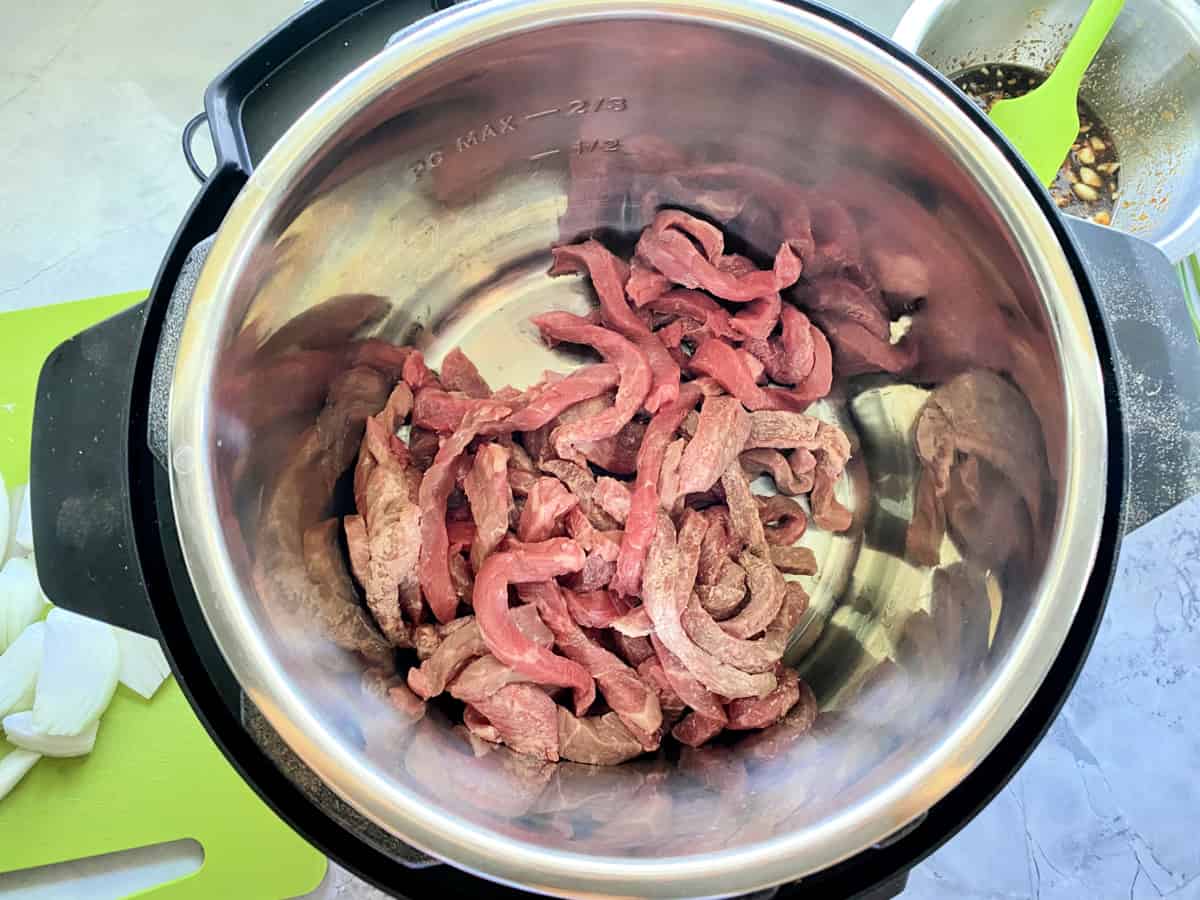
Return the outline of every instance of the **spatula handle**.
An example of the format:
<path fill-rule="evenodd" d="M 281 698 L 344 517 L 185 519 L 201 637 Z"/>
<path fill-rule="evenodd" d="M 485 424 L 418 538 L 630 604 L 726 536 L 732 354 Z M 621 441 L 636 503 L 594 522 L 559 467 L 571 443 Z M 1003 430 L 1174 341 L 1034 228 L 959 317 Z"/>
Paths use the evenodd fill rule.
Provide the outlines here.
<path fill-rule="evenodd" d="M 1083 75 L 1106 38 L 1115 20 L 1125 4 L 1125 0 L 1094 0 L 1086 11 L 1077 28 L 1054 69 L 1051 78 L 1074 85 L 1077 90 Z"/>

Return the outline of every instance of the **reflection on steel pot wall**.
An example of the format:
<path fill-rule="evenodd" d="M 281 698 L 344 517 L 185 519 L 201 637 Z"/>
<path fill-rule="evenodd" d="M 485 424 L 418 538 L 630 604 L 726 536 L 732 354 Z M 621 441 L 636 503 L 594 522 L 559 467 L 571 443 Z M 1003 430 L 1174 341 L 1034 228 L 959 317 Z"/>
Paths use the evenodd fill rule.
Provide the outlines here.
<path fill-rule="evenodd" d="M 221 227 L 200 277 L 181 337 L 171 398 L 168 458 L 187 447 L 197 464 L 170 472 L 180 534 L 200 605 L 225 657 L 253 703 L 302 760 L 357 811 L 403 840 L 474 871 L 548 891 L 668 897 L 738 893 L 799 877 L 888 838 L 950 791 L 1007 733 L 1058 653 L 1092 569 L 1104 517 L 1108 431 L 1100 366 L 1086 308 L 1052 211 L 968 113 L 922 73 L 812 11 L 733 0 L 502 0 L 451 11 L 411 31 L 324 96 L 265 157 Z M 800 184 L 813 200 L 845 208 L 871 251 L 888 250 L 883 235 L 915 241 L 937 262 L 910 311 L 918 361 L 901 376 L 849 379 L 821 411 L 857 431 L 854 477 L 840 486 L 858 521 L 849 535 L 814 545 L 824 577 L 790 658 L 812 682 L 825 709 L 813 732 L 783 745 L 748 744 L 606 770 L 536 762 L 500 748 L 478 757 L 437 710 L 411 722 L 358 688 L 361 663 L 261 600 L 252 582 L 262 488 L 283 478 L 297 432 L 310 426 L 349 343 L 367 335 L 418 344 L 433 364 L 460 345 L 494 385 L 527 383 L 579 360 L 535 341 L 526 320 L 546 308 L 588 308 L 588 296 L 545 278 L 550 243 L 598 229 L 610 241 L 627 239 L 645 224 L 645 210 L 689 172 L 751 179 L 762 170 Z M 961 372 L 1004 401 L 1000 423 L 1025 462 L 1028 517 L 979 543 L 946 540 L 912 554 L 904 537 L 922 475 L 912 447 L 913 424 L 929 396 L 953 409 Z M 775 239 L 748 224 L 731 228 L 749 253 L 770 253 Z M 335 511 L 331 488 L 308 504 L 297 481 L 297 516 Z M 946 620 L 947 609 L 969 608 L 967 623 Z"/>
<path fill-rule="evenodd" d="M 1082 81 L 1080 94 L 1113 133 L 1121 165 L 1121 189 L 1112 226 L 1157 244 L 1174 263 L 1200 248 L 1200 5 L 1192 0 L 1129 0 Z M 1045 71 L 1054 65 L 1088 4 L 1088 0 L 1023 0 L 996 4 L 982 0 L 916 0 L 893 32 L 895 40 L 950 76 L 970 67 L 993 62 L 1017 63 Z"/>

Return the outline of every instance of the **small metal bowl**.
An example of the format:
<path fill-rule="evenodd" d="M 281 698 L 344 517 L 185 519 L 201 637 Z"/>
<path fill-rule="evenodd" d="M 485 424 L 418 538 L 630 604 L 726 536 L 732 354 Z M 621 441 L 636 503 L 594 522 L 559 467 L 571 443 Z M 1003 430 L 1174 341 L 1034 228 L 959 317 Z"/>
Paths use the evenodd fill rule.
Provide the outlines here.
<path fill-rule="evenodd" d="M 1192 0 L 1129 0 L 1085 77 L 1080 94 L 1112 132 L 1121 164 L 1120 195 L 1111 225 L 1155 244 L 1175 263 L 1200 248 L 1200 5 Z M 1085 0 L 1024 0 L 1000 4 L 975 0 L 916 0 L 897 26 L 893 39 L 949 76 L 979 64 L 1005 61 L 1047 71 L 1057 60 L 1089 3 Z"/>

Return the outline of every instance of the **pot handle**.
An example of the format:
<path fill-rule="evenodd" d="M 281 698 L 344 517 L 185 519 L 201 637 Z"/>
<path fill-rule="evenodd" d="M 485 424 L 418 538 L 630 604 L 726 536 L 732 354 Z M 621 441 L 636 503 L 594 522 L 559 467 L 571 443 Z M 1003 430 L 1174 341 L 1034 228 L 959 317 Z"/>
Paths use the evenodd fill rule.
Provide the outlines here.
<path fill-rule="evenodd" d="M 1125 526 L 1125 534 L 1200 492 L 1200 348 L 1177 271 L 1157 246 L 1108 227 L 1064 217 L 1083 254 L 1116 351 L 1119 388 L 1130 459 Z"/>
<path fill-rule="evenodd" d="M 136 553 L 128 496 L 142 486 L 130 484 L 127 457 L 129 409 L 134 363 L 148 304 L 144 302 L 90 328 L 57 347 L 43 365 L 37 387 L 31 455 L 31 506 L 40 580 L 48 596 L 59 606 L 150 636 L 159 636 Z"/>

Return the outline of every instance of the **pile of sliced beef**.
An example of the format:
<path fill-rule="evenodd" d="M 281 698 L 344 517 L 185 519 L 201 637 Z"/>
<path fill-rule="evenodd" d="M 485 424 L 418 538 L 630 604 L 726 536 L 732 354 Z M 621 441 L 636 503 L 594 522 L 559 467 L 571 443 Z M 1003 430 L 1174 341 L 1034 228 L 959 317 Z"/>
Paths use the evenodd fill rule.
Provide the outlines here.
<path fill-rule="evenodd" d="M 545 342 L 591 348 L 600 359 L 569 373 L 550 372 L 527 389 L 490 387 L 464 353 L 454 350 L 434 372 L 415 348 L 377 348 L 335 384 L 322 414 L 289 464 L 327 499 L 341 471 L 352 465 L 355 511 L 340 521 L 355 586 L 338 561 L 337 521 L 282 487 L 265 496 L 256 570 L 261 592 L 277 595 L 290 615 L 315 617 L 338 646 L 368 659 L 372 689 L 410 713 L 443 694 L 458 701 L 471 736 L 547 760 L 613 765 L 659 748 L 668 737 L 695 748 L 724 733 L 764 729 L 791 717 L 810 724 L 816 710 L 811 691 L 780 661 L 809 598 L 791 575 L 816 573 L 815 557 L 797 543 L 809 525 L 842 532 L 852 521 L 833 490 L 851 454 L 842 431 L 805 411 L 832 386 L 831 350 L 822 330 L 780 294 L 802 278 L 806 246 L 784 239 L 764 265 L 726 251 L 722 232 L 699 218 L 671 209 L 656 215 L 627 261 L 594 240 L 555 248 L 552 275 L 579 273 L 589 277 L 599 302 L 592 316 L 550 311 L 532 320 Z M 755 496 L 749 484 L 761 475 L 772 478 L 777 496 Z"/>

